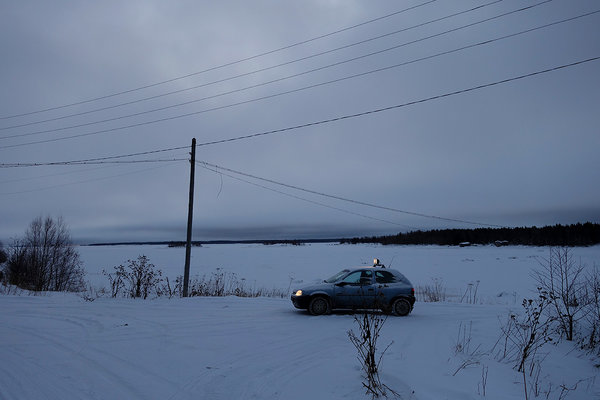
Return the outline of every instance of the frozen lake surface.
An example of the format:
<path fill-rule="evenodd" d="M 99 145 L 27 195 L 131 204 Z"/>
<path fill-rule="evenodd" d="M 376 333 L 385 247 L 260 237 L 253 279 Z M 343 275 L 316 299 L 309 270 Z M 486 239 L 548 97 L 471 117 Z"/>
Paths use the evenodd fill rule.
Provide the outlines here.
<path fill-rule="evenodd" d="M 539 262 L 549 257 L 549 248 L 542 247 L 510 246 L 505 247 L 485 246 L 460 247 L 452 246 L 405 246 L 310 244 L 300 246 L 286 245 L 253 245 L 228 244 L 224 245 L 208 245 L 192 248 L 190 275 L 208 275 L 220 268 L 258 286 L 285 290 L 291 286 L 309 282 L 320 281 L 349 266 L 372 265 L 373 258 L 379 258 L 382 263 L 397 269 L 406 275 L 415 286 L 430 284 L 433 279 L 441 279 L 452 295 L 462 296 L 470 284 L 479 284 L 478 291 L 482 301 L 495 303 L 499 300 L 498 295 L 505 297 L 501 302 L 505 303 L 507 295 L 520 303 L 523 297 L 531 296 L 536 284 L 530 276 L 531 270 L 540 266 Z M 107 285 L 106 277 L 102 275 L 102 270 L 112 271 L 113 267 L 145 254 L 155 266 L 172 279 L 184 273 L 185 249 L 162 246 L 126 246 L 79 247 L 90 282 L 99 285 Z M 600 266 L 600 246 L 575 248 L 573 254 L 577 262 L 590 266 Z"/>

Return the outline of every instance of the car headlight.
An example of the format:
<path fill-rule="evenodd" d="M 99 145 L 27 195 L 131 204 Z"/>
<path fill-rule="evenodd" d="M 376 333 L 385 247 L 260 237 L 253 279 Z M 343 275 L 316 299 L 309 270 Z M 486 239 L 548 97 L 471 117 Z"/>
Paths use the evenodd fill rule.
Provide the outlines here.
<path fill-rule="evenodd" d="M 295 292 L 295 296 L 302 296 L 303 293 L 302 290 L 298 290 Z"/>

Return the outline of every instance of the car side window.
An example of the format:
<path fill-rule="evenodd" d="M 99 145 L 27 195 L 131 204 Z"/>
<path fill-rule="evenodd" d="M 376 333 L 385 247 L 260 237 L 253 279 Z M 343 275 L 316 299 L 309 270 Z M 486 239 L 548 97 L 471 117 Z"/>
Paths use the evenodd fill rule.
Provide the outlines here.
<path fill-rule="evenodd" d="M 375 275 L 377 284 L 378 283 L 392 283 L 396 281 L 396 280 L 393 274 L 387 271 L 376 271 Z"/>
<path fill-rule="evenodd" d="M 360 279 L 360 284 L 363 285 L 368 285 L 372 284 L 372 271 L 368 270 L 364 271 L 362 271 Z"/>
<path fill-rule="evenodd" d="M 341 281 L 349 284 L 359 284 L 360 282 L 361 275 L 361 271 L 355 271 Z"/>

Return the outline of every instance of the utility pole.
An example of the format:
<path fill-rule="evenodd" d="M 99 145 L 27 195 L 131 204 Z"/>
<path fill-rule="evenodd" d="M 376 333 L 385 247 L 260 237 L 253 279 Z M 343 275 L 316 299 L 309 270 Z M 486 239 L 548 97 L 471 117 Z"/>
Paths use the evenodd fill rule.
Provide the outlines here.
<path fill-rule="evenodd" d="M 192 141 L 190 165 L 191 163 L 190 176 L 189 201 L 188 206 L 187 236 L 186 247 L 186 252 L 184 272 L 183 293 L 183 297 L 188 297 L 189 276 L 191 252 L 192 227 L 193 215 L 194 186 L 195 176 L 195 160 L 196 140 L 194 137 Z"/>

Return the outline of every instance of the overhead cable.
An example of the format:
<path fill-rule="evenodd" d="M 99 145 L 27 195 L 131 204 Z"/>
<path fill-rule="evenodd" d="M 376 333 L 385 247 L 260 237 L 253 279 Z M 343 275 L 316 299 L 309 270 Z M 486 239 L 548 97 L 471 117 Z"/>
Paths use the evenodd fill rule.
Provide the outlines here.
<path fill-rule="evenodd" d="M 287 91 L 265 96 L 236 103 L 169 117 L 123 126 L 56 138 L 22 143 L 12 145 L 0 146 L 0 150 L 5 149 L 53 142 L 106 133 L 168 121 L 232 107 L 272 98 L 346 80 L 379 72 L 444 55 L 474 47 L 487 44 L 504 39 L 568 21 L 564 20 L 512 34 L 455 49 L 409 61 L 337 79 Z M 596 58 L 586 60 L 524 75 L 493 83 L 479 86 L 465 90 L 469 91 L 531 76 L 553 71 L 559 69 L 569 67 L 586 62 L 595 60 Z M 53 130 L 36 133 L 44 133 L 67 129 L 71 128 L 61 128 Z M 434 97 L 445 97 L 454 94 L 460 93 L 464 91 L 457 92 Z M 600 13 L 600 9 L 586 15 Z M 570 20 L 581 17 L 581 16 L 568 19 Z"/>
<path fill-rule="evenodd" d="M 533 72 L 493 82 L 429 97 L 381 108 L 374 109 L 358 113 L 345 115 L 328 119 L 267 131 L 225 139 L 206 142 L 197 144 L 197 147 L 226 143 L 285 132 L 354 118 L 370 115 L 402 108 L 427 102 L 453 96 L 503 84 L 572 67 L 599 60 L 600 56 L 594 57 Z M 158 153 L 173 150 L 177 150 L 186 148 L 186 146 L 175 147 L 175 148 L 155 150 L 151 152 L 139 153 L 140 154 Z M 35 166 L 35 163 L 26 165 L 10 163 L 0 163 L 0 167 L 15 166 Z M 32 143 L 31 144 L 45 143 L 53 141 L 64 140 L 72 137 L 67 137 Z M 100 133 L 99 132 L 78 135 L 77 137 Z M 16 146 L 17 145 L 0 147 L 2 149 Z M 125 156 L 113 156 L 116 157 L 127 157 Z"/>
<path fill-rule="evenodd" d="M 141 152 L 131 153 L 119 155 L 100 157 L 88 159 L 64 161 L 56 162 L 34 163 L 0 163 L 0 168 L 10 168 L 23 167 L 40 166 L 63 165 L 74 165 L 107 160 L 113 160 L 117 159 L 133 157 L 137 156 L 154 154 L 184 149 L 190 146 L 181 146 L 179 147 L 175 147 Z"/>
<path fill-rule="evenodd" d="M 297 190 L 316 195 L 342 201 L 373 208 L 420 217 L 446 221 L 463 223 L 473 225 L 493 227 L 502 227 L 504 226 L 485 223 L 476 222 L 459 219 L 449 218 L 433 215 L 415 212 L 388 207 L 366 202 L 355 200 L 340 196 L 328 194 L 325 193 L 288 184 L 246 173 L 227 168 L 214 164 L 203 161 L 198 161 L 195 163 L 200 163 L 216 169 L 230 172 L 236 174 L 292 189 Z"/>
<path fill-rule="evenodd" d="M 5 184 L 8 183 L 21 182 L 42 179 L 53 177 L 89 172 L 93 171 L 106 169 L 112 166 L 100 166 L 98 167 L 88 168 L 76 170 L 63 171 L 63 172 L 48 174 L 35 176 L 31 176 L 26 178 L 22 177 L 5 180 L 0 180 L 0 187 Z"/>
<path fill-rule="evenodd" d="M 98 160 L 94 161 L 85 160 L 75 161 L 69 161 L 37 163 L 1 163 L 0 168 L 11 168 L 30 167 L 53 166 L 89 165 L 116 164 L 129 164 L 152 163 L 165 163 L 172 162 L 187 161 L 187 158 L 173 158 L 169 159 L 151 159 L 129 160 L 106 160 L 102 161 Z M 110 157 L 113 158 L 117 158 L 121 156 Z"/>
<path fill-rule="evenodd" d="M 258 187 L 283 195 L 306 202 L 313 204 L 345 213 L 377 221 L 404 227 L 404 228 L 417 229 L 411 226 L 379 218 L 374 217 L 359 213 L 318 202 L 288 193 L 263 185 L 226 173 L 215 168 L 211 168 L 210 164 L 200 161 L 196 161 L 196 164 L 205 169 L 218 174 Z"/>
<path fill-rule="evenodd" d="M 395 105 L 371 110 L 358 113 L 345 115 L 333 118 L 298 125 L 284 128 L 226 139 L 212 141 L 197 144 L 198 147 L 202 146 L 206 146 L 242 140 L 279 133 L 340 121 L 398 109 L 435 100 L 453 96 L 470 92 L 511 82 L 575 66 L 599 60 L 600 56 L 595 57 L 538 71 L 472 87 L 425 98 Z"/>
<path fill-rule="evenodd" d="M 17 134 L 0 137 L 0 140 L 13 138 L 30 136 L 63 131 L 131 118 L 180 107 L 241 92 L 313 73 L 376 55 L 447 34 L 495 19 L 526 10 L 553 0 L 545 0 L 545 1 L 462 26 L 373 52 L 316 68 L 241 88 L 175 104 L 115 117 L 58 128 L 47 129 L 26 133 Z M 242 105 L 298 92 L 385 71 L 434 58 L 502 40 L 580 18 L 600 12 L 600 10 L 540 26 L 515 33 L 442 52 L 432 55 L 384 67 L 290 90 L 260 97 L 230 104 L 184 114 L 139 123 L 91 133 L 101 133 L 130 128 L 192 116 Z M 36 143 L 37 142 L 12 145 L 16 147 Z M 80 137 L 76 135 L 67 137 Z"/>
<path fill-rule="evenodd" d="M 162 81 L 110 94 L 89 99 L 62 105 L 19 114 L 4 116 L 0 117 L 0 120 L 9 119 L 51 111 L 88 103 L 118 96 L 154 87 L 184 79 L 238 64 L 295 47 L 302 45 L 328 37 L 375 22 L 397 15 L 410 11 L 429 4 L 433 3 L 438 0 L 428 0 L 423 3 L 397 11 L 347 27 L 330 32 L 316 37 L 291 44 L 272 50 L 260 53 L 255 55 L 202 70 Z"/>
<path fill-rule="evenodd" d="M 162 165 L 155 167 L 147 168 L 140 170 L 132 171 L 124 173 L 102 177 L 84 180 L 77 181 L 54 185 L 41 187 L 37 187 L 34 189 L 27 190 L 14 192 L 0 192 L 0 196 L 22 194 L 35 192 L 53 189 L 61 187 L 70 186 L 80 184 L 112 179 L 123 176 L 135 174 L 157 169 L 164 167 Z"/>
<path fill-rule="evenodd" d="M 0 131 L 23 127 L 61 120 L 108 110 L 143 102 L 209 86 L 252 75 L 317 57 L 394 35 L 471 12 L 504 1 L 502 0 L 495 0 L 489 3 L 481 5 L 422 23 L 398 30 L 366 39 L 346 45 L 313 54 L 282 63 L 240 74 L 202 84 L 130 101 L 86 111 L 69 114 L 53 118 L 26 123 L 19 124 L 0 128 Z M 414 41 L 356 58 L 333 64 L 313 70 L 279 79 L 274 81 L 270 81 L 255 85 L 240 90 L 245 90 L 261 86 L 313 72 L 359 59 L 395 49 L 399 47 L 425 40 L 429 38 L 426 38 Z M 195 100 L 191 102 L 182 103 L 159 109 L 145 112 L 145 113 L 159 111 L 168 108 L 177 107 L 191 103 L 209 99 L 214 97 L 212 97 Z M 139 115 L 140 114 L 133 114 L 119 118 L 123 118 Z M 533 5 L 527 8 L 538 6 L 545 2 Z M 215 97 L 236 92 L 236 91 L 221 94 Z M 99 123 L 107 121 L 99 121 L 94 123 Z"/>

